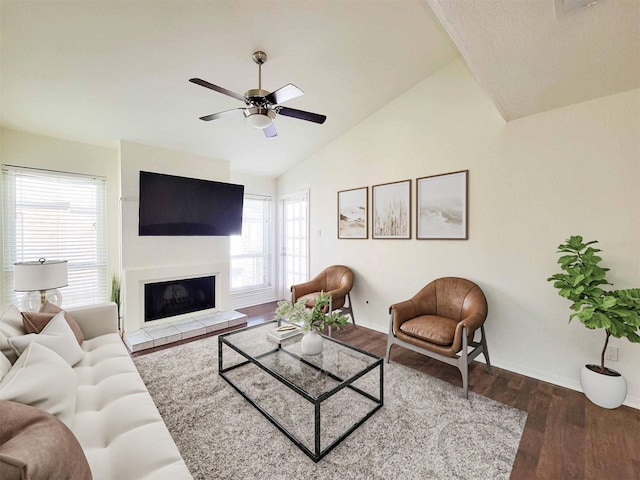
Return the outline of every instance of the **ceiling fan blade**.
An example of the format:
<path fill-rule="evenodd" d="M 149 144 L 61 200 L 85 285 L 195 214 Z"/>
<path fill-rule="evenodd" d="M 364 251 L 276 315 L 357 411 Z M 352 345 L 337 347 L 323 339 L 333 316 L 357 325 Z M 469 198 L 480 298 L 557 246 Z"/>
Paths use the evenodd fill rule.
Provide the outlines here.
<path fill-rule="evenodd" d="M 286 116 L 304 120 L 320 124 L 324 123 L 327 116 L 304 111 L 290 108 L 286 107 L 279 107 L 275 109 L 277 113 Z"/>
<path fill-rule="evenodd" d="M 189 81 L 196 84 L 234 98 L 246 103 L 246 100 L 244 96 L 226 89 L 210 83 L 204 80 L 197 78 L 190 78 Z"/>
<path fill-rule="evenodd" d="M 296 86 L 292 84 L 288 84 L 271 93 L 266 96 L 265 99 L 272 104 L 280 104 L 297 97 L 304 95 L 304 93 L 301 89 Z"/>
<path fill-rule="evenodd" d="M 243 111 L 246 109 L 242 108 L 235 108 L 237 109 L 232 109 L 219 112 L 201 117 L 200 116 L 200 120 L 207 121 L 209 121 L 217 119 L 226 114 L 238 111 Z"/>
<path fill-rule="evenodd" d="M 268 138 L 272 137 L 276 137 L 278 134 L 274 124 L 273 123 L 264 129 L 263 130 L 265 137 L 269 137 Z"/>

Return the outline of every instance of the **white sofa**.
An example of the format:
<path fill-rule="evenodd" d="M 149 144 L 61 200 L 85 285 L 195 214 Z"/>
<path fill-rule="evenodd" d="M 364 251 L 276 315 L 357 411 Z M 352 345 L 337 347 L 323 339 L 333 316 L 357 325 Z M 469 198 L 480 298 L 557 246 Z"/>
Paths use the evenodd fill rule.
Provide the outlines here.
<path fill-rule="evenodd" d="M 115 304 L 107 303 L 93 306 L 68 310 L 80 327 L 85 338 L 81 345 L 85 356 L 71 368 L 77 376 L 76 400 L 71 421 L 66 422 L 78 441 L 86 457 L 94 479 L 117 480 L 138 480 L 147 479 L 176 480 L 192 478 L 177 448 L 120 337 L 117 332 L 117 309 Z M 16 307 L 0 307 L 0 345 L 17 326 L 15 319 Z"/>

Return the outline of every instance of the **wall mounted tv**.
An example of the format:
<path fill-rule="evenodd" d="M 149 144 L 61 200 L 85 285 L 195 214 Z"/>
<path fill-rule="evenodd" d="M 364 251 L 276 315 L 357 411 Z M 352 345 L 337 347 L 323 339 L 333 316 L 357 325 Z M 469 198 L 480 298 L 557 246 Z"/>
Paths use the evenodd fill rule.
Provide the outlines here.
<path fill-rule="evenodd" d="M 139 208 L 139 236 L 224 236 L 241 234 L 244 186 L 235 184 L 140 171 Z"/>

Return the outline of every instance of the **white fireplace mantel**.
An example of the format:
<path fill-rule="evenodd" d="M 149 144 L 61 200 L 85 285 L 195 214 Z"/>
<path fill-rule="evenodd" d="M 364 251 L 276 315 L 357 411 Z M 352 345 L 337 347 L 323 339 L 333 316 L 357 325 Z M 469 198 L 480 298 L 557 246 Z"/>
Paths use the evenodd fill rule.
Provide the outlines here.
<path fill-rule="evenodd" d="M 216 308 L 205 310 L 198 313 L 214 312 L 227 309 L 229 300 L 229 263 L 200 263 L 195 264 L 164 266 L 124 270 L 123 275 L 123 328 L 126 333 L 139 330 L 144 326 L 152 326 L 192 316 L 192 313 L 157 320 L 149 322 L 144 322 L 144 284 L 150 283 L 175 280 L 205 276 L 215 276 L 215 290 Z"/>

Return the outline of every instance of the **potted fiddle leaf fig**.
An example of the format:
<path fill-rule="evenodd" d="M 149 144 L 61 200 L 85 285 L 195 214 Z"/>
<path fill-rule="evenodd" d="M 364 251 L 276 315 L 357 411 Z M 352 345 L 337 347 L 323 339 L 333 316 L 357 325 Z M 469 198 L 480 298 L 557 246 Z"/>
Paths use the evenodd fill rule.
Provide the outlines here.
<path fill-rule="evenodd" d="M 599 365 L 584 365 L 581 372 L 581 383 L 585 394 L 593 403 L 606 408 L 617 408 L 625 401 L 627 390 L 626 381 L 620 373 L 605 366 L 605 355 L 610 337 L 626 338 L 631 342 L 640 343 L 638 332 L 640 325 L 640 289 L 606 290 L 601 287 L 612 284 L 607 281 L 606 272 L 610 270 L 599 265 L 603 258 L 597 255 L 601 250 L 592 246 L 599 242 L 595 241 L 584 242 L 582 236 L 572 236 L 558 247 L 558 253 L 562 254 L 558 260 L 562 273 L 557 273 L 548 278 L 558 290 L 559 295 L 572 301 L 569 321 L 576 318 L 589 329 L 604 329 L 605 337 Z"/>
<path fill-rule="evenodd" d="M 279 302 L 275 314 L 274 320 L 285 320 L 291 323 L 299 324 L 304 332 L 306 332 L 301 341 L 301 350 L 303 354 L 316 355 L 322 352 L 323 347 L 322 338 L 318 333 L 324 330 L 325 326 L 340 328 L 348 323 L 348 317 L 337 312 L 333 312 L 327 313 L 330 305 L 331 297 L 329 293 L 320 292 L 314 300 L 314 304 L 313 308 L 308 308 L 305 303 L 305 299 L 300 299 L 294 304 L 284 300 Z"/>

